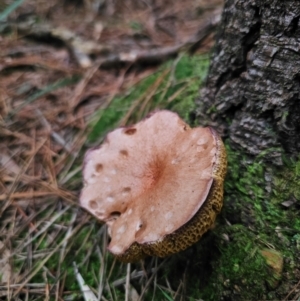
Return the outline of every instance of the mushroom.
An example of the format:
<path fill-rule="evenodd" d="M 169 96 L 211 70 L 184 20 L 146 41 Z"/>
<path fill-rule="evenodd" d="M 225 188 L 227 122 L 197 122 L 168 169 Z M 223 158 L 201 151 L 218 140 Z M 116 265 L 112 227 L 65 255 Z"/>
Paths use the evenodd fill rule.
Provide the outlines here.
<path fill-rule="evenodd" d="M 121 261 L 128 262 L 136 261 L 148 255 L 163 257 L 183 250 L 198 241 L 203 234 L 211 227 L 222 206 L 223 192 L 223 183 L 227 165 L 225 148 L 218 134 L 211 128 L 191 128 L 175 113 L 165 110 L 156 112 L 134 125 L 129 127 L 119 128 L 108 134 L 106 138 L 100 147 L 87 152 L 83 169 L 84 185 L 80 198 L 81 206 L 90 212 L 99 220 L 106 223 L 111 240 L 108 247 L 109 251 L 118 257 Z"/>

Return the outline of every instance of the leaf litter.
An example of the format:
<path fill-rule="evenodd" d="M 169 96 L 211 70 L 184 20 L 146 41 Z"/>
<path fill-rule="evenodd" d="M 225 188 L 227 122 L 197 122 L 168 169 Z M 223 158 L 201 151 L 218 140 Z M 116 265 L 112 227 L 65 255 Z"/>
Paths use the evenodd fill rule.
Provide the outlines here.
<path fill-rule="evenodd" d="M 107 238 L 105 226 L 101 225 L 91 216 L 79 208 L 77 200 L 81 186 L 80 168 L 84 150 L 91 144 L 90 135 L 93 130 L 91 120 L 102 120 L 117 97 L 128 94 L 136 84 L 156 73 L 161 63 L 184 52 L 208 53 L 212 46 L 216 26 L 219 22 L 222 2 L 218 0 L 183 1 L 62 1 L 28 0 L 24 1 L 5 1 L 0 18 L 0 201 L 0 296 L 10 300 L 24 299 L 35 300 L 79 300 L 84 293 L 80 289 L 87 283 L 91 295 L 99 300 L 144 300 L 146 295 L 154 300 L 161 298 L 184 300 L 184 281 L 176 288 L 172 289 L 168 281 L 158 284 L 158 274 L 169 259 L 159 260 L 155 258 L 130 266 L 118 263 L 106 252 Z M 118 125 L 128 124 L 144 116 L 151 110 L 168 106 L 186 91 L 189 81 L 176 83 L 180 87 L 169 93 L 169 89 L 174 86 L 174 65 L 170 64 L 139 97 L 121 107 L 122 113 L 117 120 Z M 158 103 L 152 102 L 158 94 Z"/>

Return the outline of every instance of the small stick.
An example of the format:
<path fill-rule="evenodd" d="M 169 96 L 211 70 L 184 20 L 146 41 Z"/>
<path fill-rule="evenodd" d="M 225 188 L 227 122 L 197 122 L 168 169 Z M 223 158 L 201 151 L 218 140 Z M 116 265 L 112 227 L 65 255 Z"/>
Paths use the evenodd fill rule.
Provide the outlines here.
<path fill-rule="evenodd" d="M 126 295 L 125 293 L 125 301 L 129 301 L 129 297 L 130 283 L 130 273 L 131 265 L 129 262 L 127 265 L 126 283 L 125 288 Z"/>

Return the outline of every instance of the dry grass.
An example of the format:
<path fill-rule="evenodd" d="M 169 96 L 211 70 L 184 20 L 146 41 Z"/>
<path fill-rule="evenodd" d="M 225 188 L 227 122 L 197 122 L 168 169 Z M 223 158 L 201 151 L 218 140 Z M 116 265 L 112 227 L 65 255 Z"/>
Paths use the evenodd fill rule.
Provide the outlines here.
<path fill-rule="evenodd" d="M 136 265 L 125 267 L 106 253 L 107 236 L 105 227 L 98 224 L 94 218 L 79 208 L 77 202 L 81 184 L 81 164 L 83 153 L 90 144 L 88 140 L 92 120 L 101 118 L 97 110 L 104 112 L 110 105 L 115 96 L 123 93 L 157 70 L 157 66 L 148 65 L 120 64 L 110 58 L 125 51 L 144 50 L 175 45 L 194 35 L 209 16 L 218 13 L 215 8 L 221 1 L 204 1 L 197 4 L 193 1 L 166 3 L 160 0 L 155 6 L 142 2 L 138 5 L 133 1 L 105 2 L 100 15 L 92 6 L 98 1 L 79 1 L 75 6 L 69 1 L 28 1 L 12 12 L 2 28 L 0 64 L 0 269 L 2 276 L 0 283 L 0 298 L 11 300 L 81 300 L 85 281 L 90 287 L 90 299 L 101 300 L 143 300 L 151 287 L 152 300 L 157 300 L 157 294 L 163 295 L 165 299 L 183 300 L 185 280 L 174 290 L 166 278 L 164 283 L 158 283 L 157 276 L 167 260 L 149 259 Z M 168 75 L 170 87 L 172 83 L 171 68 L 162 73 L 144 95 L 122 109 L 124 113 L 121 123 L 125 124 L 153 109 L 151 99 Z M 83 49 L 64 36 L 71 32 L 74 37 L 79 37 L 79 45 L 91 43 L 91 49 Z M 202 51 L 207 51 L 211 46 L 211 35 L 207 35 Z M 171 102 L 184 91 L 186 85 L 169 97 L 167 103 Z M 101 68 L 109 59 L 112 64 L 109 68 Z M 139 285 L 138 293 L 131 284 L 131 280 Z M 99 43 L 105 46 L 103 51 L 98 48 Z"/>

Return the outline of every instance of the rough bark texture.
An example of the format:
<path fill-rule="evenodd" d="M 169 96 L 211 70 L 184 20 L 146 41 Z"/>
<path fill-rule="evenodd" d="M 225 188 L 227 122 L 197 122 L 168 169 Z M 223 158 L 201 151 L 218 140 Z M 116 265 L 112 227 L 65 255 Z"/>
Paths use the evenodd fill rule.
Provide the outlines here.
<path fill-rule="evenodd" d="M 263 152 L 275 163 L 281 164 L 281 150 L 296 155 L 300 150 L 300 104 L 299 100 L 300 82 L 300 1 L 294 0 L 283 1 L 267 0 L 263 1 L 255 0 L 226 0 L 225 5 L 214 51 L 207 83 L 198 102 L 198 118 L 218 127 L 224 135 L 228 135 L 233 144 L 242 148 L 251 154 L 257 155 Z"/>

